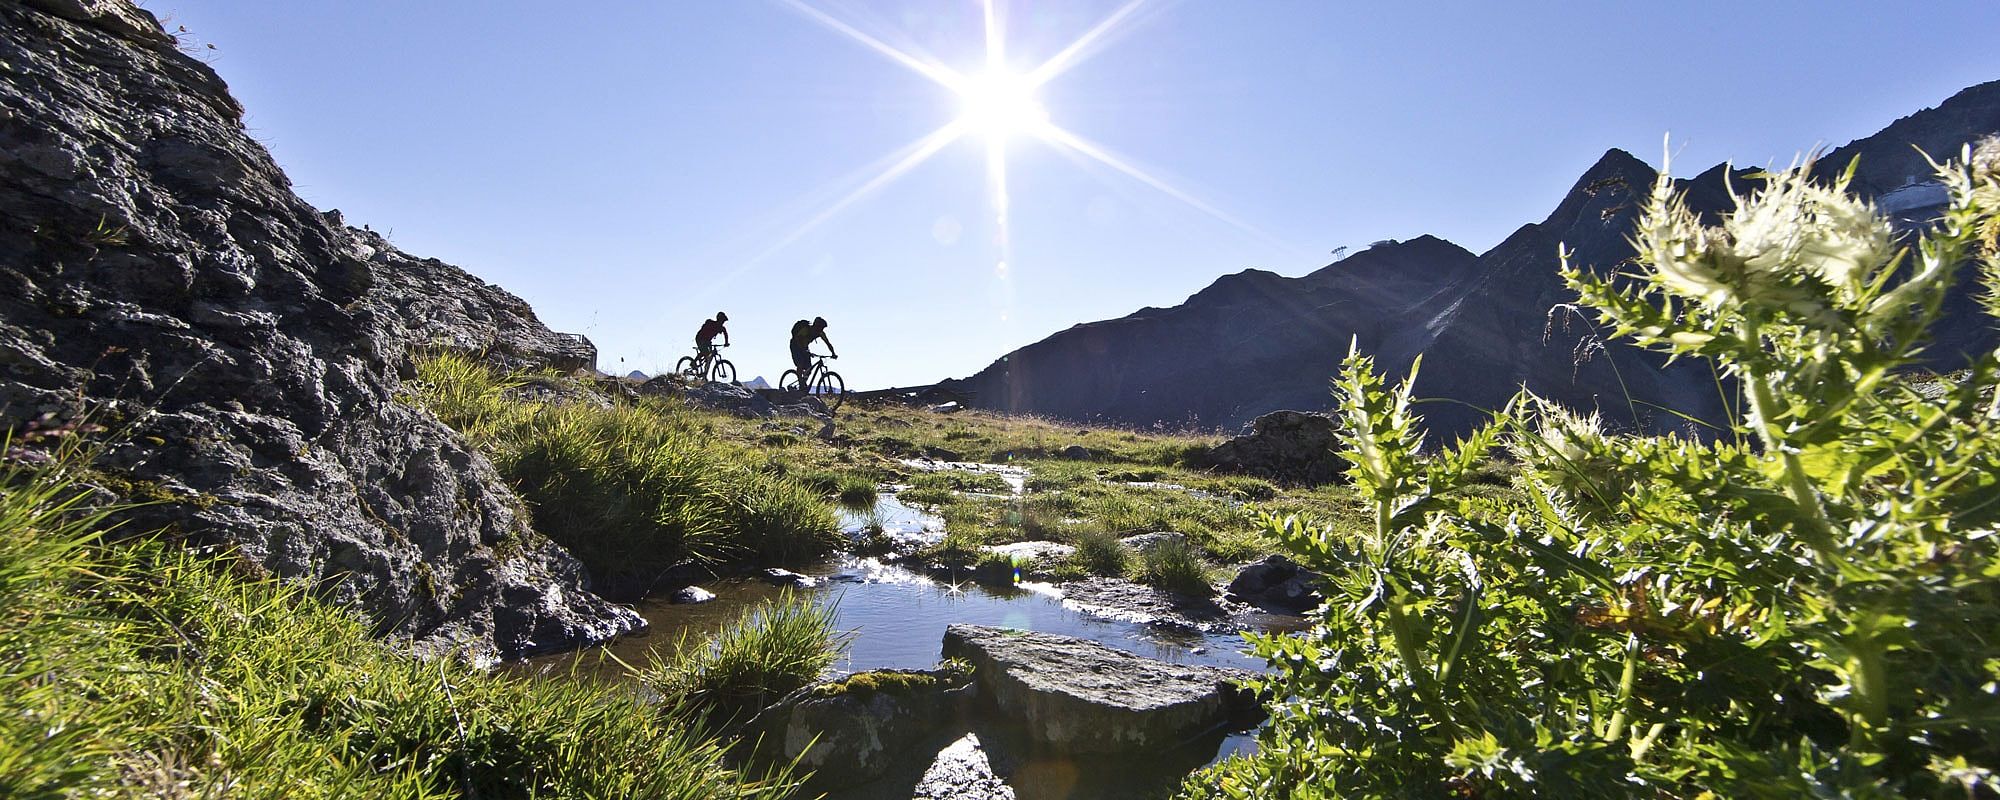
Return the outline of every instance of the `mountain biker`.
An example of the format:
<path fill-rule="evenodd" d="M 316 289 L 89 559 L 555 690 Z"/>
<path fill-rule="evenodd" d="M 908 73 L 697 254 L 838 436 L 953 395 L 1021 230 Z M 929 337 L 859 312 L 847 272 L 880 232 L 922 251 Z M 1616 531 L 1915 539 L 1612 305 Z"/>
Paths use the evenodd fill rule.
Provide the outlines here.
<path fill-rule="evenodd" d="M 704 359 L 712 356 L 714 352 L 713 339 L 719 334 L 722 338 L 724 347 L 729 345 L 729 335 L 724 324 L 729 320 L 726 313 L 718 312 L 713 319 L 705 320 L 694 337 L 698 353 Z"/>
<path fill-rule="evenodd" d="M 791 327 L 790 342 L 790 352 L 802 384 L 809 379 L 813 356 L 808 347 L 816 340 L 826 342 L 830 358 L 837 358 L 837 353 L 825 333 L 827 322 L 823 317 L 816 317 L 811 321 L 799 320 Z"/>

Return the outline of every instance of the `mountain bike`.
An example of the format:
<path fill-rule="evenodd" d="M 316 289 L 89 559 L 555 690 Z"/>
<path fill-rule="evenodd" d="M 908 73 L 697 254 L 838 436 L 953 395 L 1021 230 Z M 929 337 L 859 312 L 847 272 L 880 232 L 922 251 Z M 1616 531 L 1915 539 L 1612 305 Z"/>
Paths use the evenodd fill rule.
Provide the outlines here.
<path fill-rule="evenodd" d="M 704 353 L 698 347 L 696 356 L 684 356 L 676 364 L 675 373 L 685 376 L 693 380 L 704 380 L 722 383 L 735 384 L 738 375 L 732 362 L 719 357 L 719 348 L 727 345 L 715 345 Z"/>
<path fill-rule="evenodd" d="M 806 375 L 802 378 L 796 369 L 786 371 L 781 375 L 778 385 L 780 389 L 790 391 L 804 391 L 818 397 L 830 412 L 836 411 L 844 398 L 844 379 L 837 373 L 827 368 L 825 360 L 836 357 L 814 353 L 815 359 Z"/>

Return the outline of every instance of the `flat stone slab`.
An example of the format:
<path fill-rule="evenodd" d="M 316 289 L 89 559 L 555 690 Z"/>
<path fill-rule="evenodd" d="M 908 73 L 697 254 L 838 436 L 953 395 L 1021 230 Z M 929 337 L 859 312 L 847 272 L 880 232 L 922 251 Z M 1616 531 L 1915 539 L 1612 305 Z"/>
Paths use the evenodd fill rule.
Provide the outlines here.
<path fill-rule="evenodd" d="M 1244 629 L 1247 624 L 1238 617 L 1251 609 L 1226 599 L 1193 597 L 1173 593 L 1119 578 L 1094 577 L 1059 585 L 1065 607 L 1091 616 L 1164 628 L 1212 633 L 1225 633 Z"/>
<path fill-rule="evenodd" d="M 1170 747 L 1217 728 L 1255 706 L 1255 701 L 1234 688 L 1236 683 L 1254 676 L 1247 671 L 1172 664 L 1138 656 L 1087 640 L 1051 634 L 963 624 L 948 626 L 942 654 L 971 662 L 983 697 L 1000 713 L 1023 722 L 1032 739 L 1070 753 L 1140 752 Z"/>

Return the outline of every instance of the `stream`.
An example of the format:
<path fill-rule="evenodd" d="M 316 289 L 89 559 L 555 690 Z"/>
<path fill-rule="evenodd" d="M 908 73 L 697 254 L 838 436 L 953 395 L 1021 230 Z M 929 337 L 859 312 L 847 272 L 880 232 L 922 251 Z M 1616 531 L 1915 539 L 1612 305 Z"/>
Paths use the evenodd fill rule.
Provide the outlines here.
<path fill-rule="evenodd" d="M 848 650 L 833 668 L 840 675 L 874 669 L 930 669 L 939 661 L 945 627 L 955 623 L 1002 626 L 1076 637 L 1161 661 L 1262 671 L 1263 662 L 1243 652 L 1247 645 L 1240 635 L 1166 628 L 1092 615 L 1066 604 L 1057 586 L 1032 582 L 999 586 L 927 574 L 876 559 L 843 554 L 812 564 L 794 565 L 792 570 L 815 579 L 813 586 L 795 590 L 835 609 L 834 628 L 848 635 Z M 1207 735 L 1177 751 L 1143 759 L 1075 758 L 1022 750 L 1013 756 L 1008 778 L 1019 798 L 1102 797 L 1164 797 L 1187 771 L 1254 747 L 1253 731 Z M 677 604 L 660 595 L 634 606 L 651 627 L 583 653 L 544 656 L 521 666 L 530 673 L 561 674 L 615 681 L 624 679 L 625 668 L 604 654 L 638 668 L 671 651 L 684 634 L 694 643 L 732 623 L 745 609 L 789 591 L 757 577 L 715 579 L 699 584 L 717 597 L 699 604 Z M 842 529 L 854 538 L 873 525 L 901 544 L 933 543 L 944 534 L 942 520 L 896 499 L 895 487 L 885 487 L 872 509 L 842 511 Z M 1294 629 L 1304 622 L 1297 617 L 1259 616 L 1245 623 L 1261 630 Z M 1024 470 L 999 466 L 1018 495 Z M 1000 726 L 981 735 L 1003 747 L 1008 733 Z M 833 794 L 841 800 L 875 797 L 866 790 Z"/>

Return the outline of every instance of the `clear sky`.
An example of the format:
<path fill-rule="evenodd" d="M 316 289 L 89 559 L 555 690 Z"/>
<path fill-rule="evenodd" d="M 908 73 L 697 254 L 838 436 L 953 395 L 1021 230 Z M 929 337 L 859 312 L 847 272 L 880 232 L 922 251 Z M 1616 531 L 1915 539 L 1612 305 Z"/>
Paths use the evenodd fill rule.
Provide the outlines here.
<path fill-rule="evenodd" d="M 1581 171 L 1612 146 L 1658 163 L 1662 134 L 1673 134 L 1678 174 L 1721 162 L 1782 163 L 1816 144 L 1838 145 L 1999 74 L 2000 2 L 1336 2 L 1332 0 L 994 0 L 1005 74 L 1024 75 L 1115 15 L 1118 19 L 1026 99 L 1004 91 L 961 94 L 904 62 L 976 77 L 989 68 L 985 10 L 979 0 L 698 0 L 582 4 L 384 0 L 147 0 L 146 7 L 186 31 L 247 107 L 250 132 L 272 150 L 306 200 L 384 232 L 404 250 L 457 264 L 528 299 L 551 327 L 590 336 L 607 371 L 659 371 L 684 352 L 702 318 L 726 309 L 744 377 L 785 370 L 785 329 L 797 318 L 825 315 L 850 387 L 906 385 L 971 374 L 1006 352 L 1074 324 L 1177 303 L 1220 275 L 1254 266 L 1294 276 L 1324 265 L 1332 248 L 1433 233 L 1480 252 L 1548 213 Z M 889 181 L 875 181 L 926 136 L 968 115 L 971 128 Z M 1009 211 L 1002 240 L 990 155 L 1003 150 Z"/>

